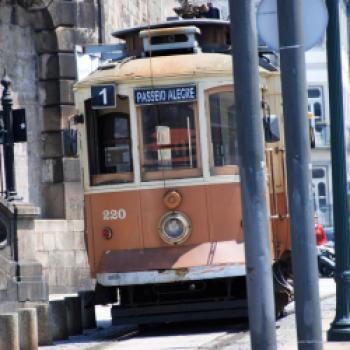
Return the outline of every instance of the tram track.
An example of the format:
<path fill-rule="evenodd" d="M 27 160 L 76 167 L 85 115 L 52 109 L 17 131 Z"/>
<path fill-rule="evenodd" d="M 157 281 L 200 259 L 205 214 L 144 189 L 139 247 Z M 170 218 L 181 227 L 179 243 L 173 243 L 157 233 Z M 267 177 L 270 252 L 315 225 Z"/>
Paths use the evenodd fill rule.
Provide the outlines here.
<path fill-rule="evenodd" d="M 92 345 L 91 347 L 85 348 L 83 349 L 86 350 L 107 350 L 111 348 L 111 347 L 115 347 L 119 341 L 127 340 L 132 338 L 133 337 L 137 336 L 138 333 L 139 335 L 139 330 L 136 328 L 133 329 L 131 327 L 129 330 L 125 330 L 123 334 L 115 335 L 110 337 L 110 339 L 99 344 Z"/>
<path fill-rule="evenodd" d="M 141 348 L 142 338 L 149 343 L 144 345 L 144 349 L 170 349 L 203 350 L 216 350 L 238 341 L 247 335 L 248 327 L 248 322 L 240 322 L 236 324 L 227 324 L 227 320 L 214 326 L 211 324 L 205 323 L 199 325 L 193 322 L 186 323 L 185 325 L 181 324 L 177 324 L 161 325 L 160 328 L 135 329 L 119 336 L 112 340 L 87 349 L 88 350 L 100 350 L 137 349 Z M 159 339 L 167 338 L 169 343 L 165 348 L 159 345 Z M 196 342 L 201 341 L 203 337 L 205 343 L 199 346 L 192 345 L 196 337 Z M 183 339 L 177 342 L 178 337 Z M 204 339 L 208 337 L 208 342 Z M 175 348 L 172 344 L 175 343 Z"/>

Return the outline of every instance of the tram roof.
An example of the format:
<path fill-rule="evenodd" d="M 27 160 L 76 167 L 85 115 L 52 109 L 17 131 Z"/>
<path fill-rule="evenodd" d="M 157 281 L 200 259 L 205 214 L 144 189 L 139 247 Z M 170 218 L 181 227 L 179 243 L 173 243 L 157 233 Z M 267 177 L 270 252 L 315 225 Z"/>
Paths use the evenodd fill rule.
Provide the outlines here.
<path fill-rule="evenodd" d="M 109 65 L 107 69 L 99 69 L 92 73 L 84 79 L 76 83 L 75 87 L 81 87 L 90 85 L 93 83 L 99 83 L 115 81 L 124 82 L 130 82 L 140 80 L 168 78 L 201 77 L 217 75 L 231 75 L 232 69 L 232 59 L 231 55 L 215 53 L 200 53 L 196 54 L 177 55 L 163 56 L 158 56 L 150 58 L 131 59 L 119 62 Z"/>
<path fill-rule="evenodd" d="M 160 79 L 183 78 L 196 78 L 217 76 L 230 77 L 232 73 L 232 55 L 216 53 L 199 53 L 194 54 L 162 56 L 158 56 L 150 58 L 126 59 L 125 61 L 117 62 L 109 65 L 104 69 L 99 68 L 88 76 L 75 84 L 75 88 L 85 87 L 98 83 L 114 82 L 129 83 L 146 80 Z M 260 66 L 260 73 L 272 74 Z"/>

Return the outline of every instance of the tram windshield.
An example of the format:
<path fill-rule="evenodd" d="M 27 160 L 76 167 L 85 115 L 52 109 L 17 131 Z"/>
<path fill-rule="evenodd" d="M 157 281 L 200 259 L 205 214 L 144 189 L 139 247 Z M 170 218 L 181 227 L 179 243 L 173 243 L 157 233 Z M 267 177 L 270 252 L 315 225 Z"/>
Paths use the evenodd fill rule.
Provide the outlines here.
<path fill-rule="evenodd" d="M 143 180 L 153 180 L 167 178 L 193 177 L 202 175 L 199 168 L 198 139 L 198 131 L 196 118 L 195 103 L 184 103 L 163 104 L 144 106 L 140 107 L 141 121 L 141 143 L 142 147 L 141 156 L 141 160 L 142 176 Z"/>

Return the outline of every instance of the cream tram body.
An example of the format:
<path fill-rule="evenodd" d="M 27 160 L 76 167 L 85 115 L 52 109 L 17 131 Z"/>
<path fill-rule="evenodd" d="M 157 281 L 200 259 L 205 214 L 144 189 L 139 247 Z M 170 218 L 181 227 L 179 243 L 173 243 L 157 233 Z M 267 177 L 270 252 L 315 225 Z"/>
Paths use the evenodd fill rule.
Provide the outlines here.
<path fill-rule="evenodd" d="M 241 215 L 239 174 L 235 127 L 229 119 L 235 114 L 232 75 L 232 63 L 230 55 L 214 53 L 191 54 L 162 56 L 126 60 L 106 69 L 97 71 L 75 85 L 75 98 L 78 111 L 84 115 L 84 123 L 79 125 L 81 163 L 85 195 L 85 226 L 91 272 L 99 284 L 105 287 L 119 287 L 166 284 L 193 281 L 230 279 L 245 275 L 244 240 Z M 195 85 L 196 95 L 193 100 L 177 102 L 137 104 L 135 100 L 135 90 L 153 91 L 158 88 L 184 88 Z M 262 93 L 274 114 L 280 114 L 279 74 L 260 69 Z M 109 109 L 90 110 L 91 86 L 101 84 L 114 84 L 117 97 L 117 107 Z M 286 207 L 276 204 L 273 199 L 280 197 L 278 203 L 285 203 L 284 180 L 276 162 L 278 152 L 273 152 L 274 162 L 267 161 L 268 175 L 274 172 L 273 184 L 269 180 L 271 211 L 285 211 Z M 272 251 L 276 261 L 290 245 L 286 220 L 272 220 L 270 234 Z M 174 209 L 167 196 L 169 193 L 179 197 Z M 112 120 L 117 115 L 124 121 L 103 122 L 103 118 Z M 103 168 L 99 157 L 113 165 Z M 118 135 L 117 124 L 123 129 L 123 135 Z M 112 135 L 116 139 L 104 142 Z M 171 234 L 168 240 L 165 226 Z M 154 95 L 148 95 L 152 99 L 161 98 Z M 101 128 L 94 134 L 93 127 Z M 177 239 L 178 230 L 182 236 Z M 164 223 L 168 215 L 170 220 Z"/>

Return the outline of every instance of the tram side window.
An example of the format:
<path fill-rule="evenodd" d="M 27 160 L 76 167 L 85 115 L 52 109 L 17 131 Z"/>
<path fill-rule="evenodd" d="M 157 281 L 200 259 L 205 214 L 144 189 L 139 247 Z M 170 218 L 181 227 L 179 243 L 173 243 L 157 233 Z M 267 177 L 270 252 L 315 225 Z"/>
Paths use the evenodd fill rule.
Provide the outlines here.
<path fill-rule="evenodd" d="M 209 98 L 210 126 L 211 134 L 211 147 L 210 151 L 211 159 L 211 175 L 219 175 L 238 174 L 238 150 L 236 132 L 236 111 L 234 101 L 234 96 L 232 91 L 220 91 L 222 92 L 210 93 Z"/>
<path fill-rule="evenodd" d="M 87 121 L 89 146 L 89 157 L 91 180 L 91 185 L 100 185 L 131 182 L 133 181 L 133 173 L 132 154 L 130 132 L 130 125 L 129 114 L 117 111 L 91 111 L 91 114 Z"/>
<path fill-rule="evenodd" d="M 141 160 L 142 176 L 143 180 L 157 180 L 165 178 L 170 178 L 193 177 L 200 176 L 199 163 L 197 129 L 194 103 L 176 103 L 174 104 L 153 105 L 140 107 L 142 132 L 141 139 L 141 144 L 143 148 L 141 155 Z"/>

